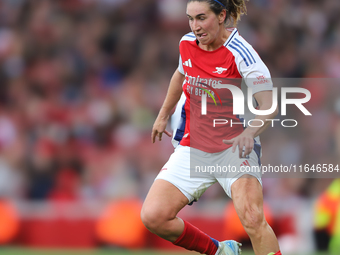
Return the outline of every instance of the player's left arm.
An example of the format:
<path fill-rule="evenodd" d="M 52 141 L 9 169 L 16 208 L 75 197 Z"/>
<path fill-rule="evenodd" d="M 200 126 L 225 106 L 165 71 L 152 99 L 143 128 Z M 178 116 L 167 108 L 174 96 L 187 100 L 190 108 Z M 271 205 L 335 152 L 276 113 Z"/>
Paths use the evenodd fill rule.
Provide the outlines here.
<path fill-rule="evenodd" d="M 261 134 L 270 124 L 272 122 L 268 119 L 273 119 L 278 113 L 278 108 L 276 108 L 274 112 L 268 115 L 256 115 L 254 119 L 261 120 L 265 123 L 261 127 L 249 126 L 238 136 L 232 139 L 228 140 L 223 140 L 224 143 L 228 144 L 232 144 L 232 150 L 234 153 L 238 145 L 239 153 L 239 158 L 245 157 L 250 154 L 253 149 L 254 145 L 254 138 Z M 272 93 L 271 89 L 266 91 L 261 91 L 254 94 L 254 96 L 258 104 L 258 110 L 267 110 L 271 108 L 272 104 Z M 244 153 L 243 151 L 244 148 Z"/>

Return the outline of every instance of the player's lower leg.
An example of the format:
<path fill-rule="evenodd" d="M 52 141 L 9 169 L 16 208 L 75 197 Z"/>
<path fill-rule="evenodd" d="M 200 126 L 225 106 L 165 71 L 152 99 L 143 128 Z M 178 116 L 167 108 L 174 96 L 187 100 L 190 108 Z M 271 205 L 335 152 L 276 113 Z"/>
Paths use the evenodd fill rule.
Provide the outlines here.
<path fill-rule="evenodd" d="M 183 221 L 184 227 L 183 231 L 179 237 L 173 242 L 173 244 L 184 248 L 188 250 L 191 250 L 196 251 L 202 254 L 215 255 L 219 247 L 219 242 L 216 240 L 210 237 L 206 234 L 194 226 L 189 223 L 190 222 Z"/>
<path fill-rule="evenodd" d="M 174 245 L 179 246 L 192 251 L 196 251 L 202 254 L 213 255 L 239 255 L 241 252 L 240 246 L 242 245 L 237 242 L 232 240 L 221 242 L 219 242 L 206 234 L 188 222 L 184 221 L 177 217 L 175 220 L 169 221 L 163 225 L 163 227 L 155 229 L 149 229 L 154 233 L 166 240 L 171 241 Z M 185 224 L 184 225 L 183 232 L 173 242 L 174 233 L 178 232 L 179 229 L 182 229 L 181 223 Z"/>
<path fill-rule="evenodd" d="M 250 238 L 254 251 L 256 255 L 266 255 L 272 253 L 276 255 L 280 254 L 278 241 L 272 229 L 266 221 L 263 212 L 263 202 L 262 187 L 256 178 L 241 178 L 232 184 L 232 196 L 235 208 L 241 221 L 243 226 Z"/>
<path fill-rule="evenodd" d="M 272 254 L 278 255 L 280 254 L 278 242 L 276 237 L 272 229 L 266 221 L 264 219 L 264 222 L 259 227 L 251 226 L 245 227 L 246 231 L 248 234 L 250 238 L 255 254 L 258 255 L 263 254 L 261 255 Z"/>
<path fill-rule="evenodd" d="M 176 216 L 177 214 L 189 201 L 175 186 L 168 182 L 163 180 L 156 180 L 152 186 L 142 208 L 141 217 L 144 224 L 150 231 L 171 242 L 186 249 L 196 251 L 202 254 L 215 255 L 219 247 L 220 243 L 189 223 L 184 221 Z M 238 255 L 238 253 L 219 253 L 217 254 L 227 254 Z"/>

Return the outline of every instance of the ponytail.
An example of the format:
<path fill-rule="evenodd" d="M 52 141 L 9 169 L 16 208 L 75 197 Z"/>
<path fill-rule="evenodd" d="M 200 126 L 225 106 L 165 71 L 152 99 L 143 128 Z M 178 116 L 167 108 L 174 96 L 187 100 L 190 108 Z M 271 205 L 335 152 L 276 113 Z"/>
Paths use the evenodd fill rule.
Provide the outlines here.
<path fill-rule="evenodd" d="M 236 26 L 237 23 L 240 19 L 242 15 L 247 13 L 247 9 L 245 4 L 245 0 L 227 0 L 228 3 L 226 8 L 228 13 L 231 18 L 232 16 L 234 26 Z"/>

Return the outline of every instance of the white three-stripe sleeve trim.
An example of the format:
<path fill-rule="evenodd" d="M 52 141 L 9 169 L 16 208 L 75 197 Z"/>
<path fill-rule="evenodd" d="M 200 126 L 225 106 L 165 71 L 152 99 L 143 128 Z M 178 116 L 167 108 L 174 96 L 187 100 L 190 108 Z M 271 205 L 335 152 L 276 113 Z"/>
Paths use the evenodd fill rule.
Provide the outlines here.
<path fill-rule="evenodd" d="M 235 58 L 235 63 L 240 74 L 245 80 L 246 85 L 252 88 L 253 94 L 254 94 L 260 91 L 272 90 L 273 86 L 270 73 L 267 67 L 257 53 L 250 44 L 237 34 L 226 46 L 233 54 Z M 264 77 L 263 79 L 258 77 Z"/>

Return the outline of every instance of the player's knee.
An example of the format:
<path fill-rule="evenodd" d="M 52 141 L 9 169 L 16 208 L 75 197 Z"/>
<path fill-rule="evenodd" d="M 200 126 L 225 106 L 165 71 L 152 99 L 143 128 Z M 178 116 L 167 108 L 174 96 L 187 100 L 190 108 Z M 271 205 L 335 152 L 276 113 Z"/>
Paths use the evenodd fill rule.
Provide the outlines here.
<path fill-rule="evenodd" d="M 154 233 L 157 229 L 159 224 L 156 213 L 144 208 L 142 208 L 141 213 L 141 219 L 145 227 L 150 231 Z"/>
<path fill-rule="evenodd" d="M 150 208 L 142 208 L 141 213 L 141 219 L 144 225 L 147 229 L 153 233 L 158 234 L 161 232 L 165 225 L 166 219 L 158 210 L 153 210 Z"/>
<path fill-rule="evenodd" d="M 249 235 L 251 236 L 256 235 L 261 233 L 261 229 L 267 224 L 265 220 L 262 208 L 260 208 L 256 205 L 252 204 L 247 204 L 242 211 L 239 216 L 244 228 L 248 234 Z"/>

